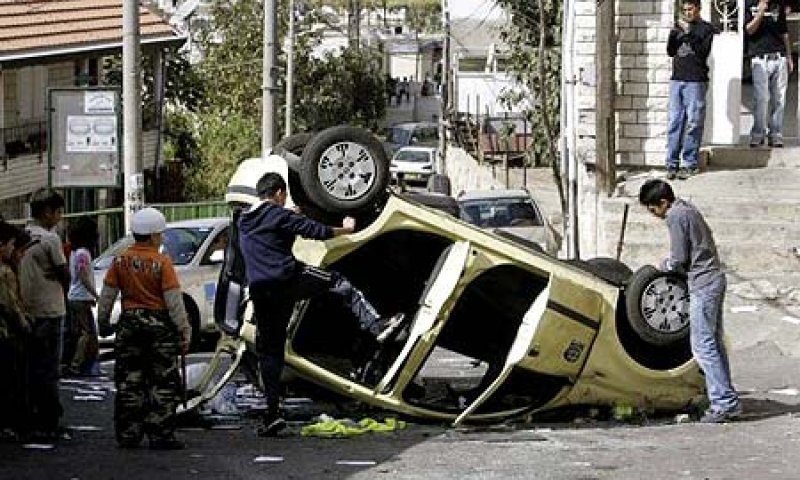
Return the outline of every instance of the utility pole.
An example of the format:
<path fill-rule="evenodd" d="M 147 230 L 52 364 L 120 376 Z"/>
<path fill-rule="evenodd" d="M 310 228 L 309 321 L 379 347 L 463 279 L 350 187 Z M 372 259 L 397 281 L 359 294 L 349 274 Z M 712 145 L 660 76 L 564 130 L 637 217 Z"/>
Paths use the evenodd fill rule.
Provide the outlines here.
<path fill-rule="evenodd" d="M 288 48 L 287 57 L 286 95 L 285 104 L 285 137 L 292 135 L 293 95 L 294 57 L 295 35 L 295 4 L 294 0 L 289 0 Z"/>
<path fill-rule="evenodd" d="M 450 120 L 449 115 L 451 108 L 450 102 L 451 98 L 449 94 L 448 87 L 450 79 L 450 20 L 448 0 L 442 0 L 442 9 L 444 29 L 443 61 L 443 65 L 441 81 L 441 113 L 439 121 L 439 158 L 438 173 L 444 174 L 446 165 L 445 162 L 447 151 L 447 126 Z"/>
<path fill-rule="evenodd" d="M 596 90 L 597 103 L 596 112 L 596 184 L 598 192 L 604 192 L 609 195 L 613 192 L 616 180 L 614 96 L 615 90 L 615 33 L 614 0 L 598 0 L 596 11 L 596 75 L 597 79 Z"/>
<path fill-rule="evenodd" d="M 351 48 L 360 49 L 360 0 L 350 0 L 350 16 L 348 24 L 349 32 L 349 44 Z"/>
<path fill-rule="evenodd" d="M 277 55 L 277 0 L 265 0 L 264 5 L 263 58 L 262 105 L 262 158 L 266 158 L 274 146 L 276 133 L 275 120 L 277 109 L 277 81 L 276 77 Z"/>
<path fill-rule="evenodd" d="M 137 0 L 123 0 L 123 24 L 122 28 L 123 44 L 123 174 L 124 208 L 124 226 L 126 232 L 130 232 L 133 213 L 142 208 L 144 202 L 143 193 L 143 177 L 140 164 L 140 110 L 141 106 L 140 95 L 141 90 L 139 42 L 139 4 Z"/>

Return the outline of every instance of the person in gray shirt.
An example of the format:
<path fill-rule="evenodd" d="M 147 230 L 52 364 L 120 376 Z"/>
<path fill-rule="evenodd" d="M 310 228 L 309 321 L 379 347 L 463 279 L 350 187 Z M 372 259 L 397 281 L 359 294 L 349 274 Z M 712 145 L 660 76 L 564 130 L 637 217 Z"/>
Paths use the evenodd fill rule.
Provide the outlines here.
<path fill-rule="evenodd" d="M 724 296 L 726 288 L 726 278 L 721 266 L 712 232 L 700 212 L 691 203 L 676 197 L 669 183 L 658 179 L 652 179 L 643 184 L 639 192 L 639 200 L 653 215 L 666 221 L 670 238 L 670 253 L 662 269 L 684 273 L 688 276 L 689 295 L 690 341 L 693 354 L 704 373 L 710 407 L 699 421 L 706 423 L 720 423 L 732 420 L 742 414 L 738 395 L 732 384 L 729 362 L 724 342 L 723 313 Z"/>

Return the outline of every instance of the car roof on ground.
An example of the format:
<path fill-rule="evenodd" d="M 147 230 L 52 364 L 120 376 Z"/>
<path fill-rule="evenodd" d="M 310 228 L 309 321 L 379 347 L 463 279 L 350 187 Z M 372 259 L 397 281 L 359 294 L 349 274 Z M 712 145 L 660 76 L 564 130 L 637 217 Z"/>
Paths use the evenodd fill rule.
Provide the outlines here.
<path fill-rule="evenodd" d="M 387 128 L 411 128 L 419 126 L 426 127 L 437 127 L 439 124 L 432 122 L 404 122 L 391 125 Z"/>
<path fill-rule="evenodd" d="M 167 224 L 167 228 L 214 228 L 220 225 L 227 225 L 231 220 L 227 217 L 210 217 L 206 218 L 192 219 L 174 221 Z"/>
<path fill-rule="evenodd" d="M 461 193 L 457 198 L 458 201 L 481 200 L 507 198 L 517 198 L 521 197 L 530 198 L 530 193 L 524 189 L 491 189 L 487 190 L 474 190 Z"/>

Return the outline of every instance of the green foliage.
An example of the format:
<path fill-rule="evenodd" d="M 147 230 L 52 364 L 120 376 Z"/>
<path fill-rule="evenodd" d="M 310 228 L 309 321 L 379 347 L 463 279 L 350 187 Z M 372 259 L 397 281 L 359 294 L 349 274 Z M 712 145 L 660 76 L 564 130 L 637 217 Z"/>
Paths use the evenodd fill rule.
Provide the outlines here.
<path fill-rule="evenodd" d="M 260 124 L 249 119 L 217 113 L 209 113 L 202 115 L 195 134 L 198 139 L 197 150 L 203 153 L 189 170 L 186 187 L 187 200 L 194 201 L 223 198 L 228 182 L 237 165 L 244 159 L 260 155 Z"/>

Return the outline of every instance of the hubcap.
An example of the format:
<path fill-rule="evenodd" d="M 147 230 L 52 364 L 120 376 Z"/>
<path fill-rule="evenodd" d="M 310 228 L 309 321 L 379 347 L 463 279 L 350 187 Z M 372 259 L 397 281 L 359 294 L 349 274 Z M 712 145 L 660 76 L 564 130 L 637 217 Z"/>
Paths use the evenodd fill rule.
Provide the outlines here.
<path fill-rule="evenodd" d="M 340 142 L 329 147 L 322 155 L 317 167 L 319 181 L 329 195 L 339 200 L 355 200 L 365 195 L 371 188 L 374 183 L 377 169 L 376 161 L 363 145 L 351 142 Z"/>
<path fill-rule="evenodd" d="M 673 334 L 689 327 L 689 299 L 688 292 L 684 284 L 668 277 L 659 277 L 649 284 L 645 290 L 640 302 L 641 312 L 648 325 L 653 329 L 660 332 Z"/>

